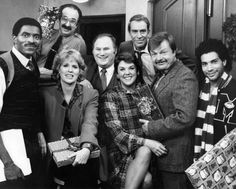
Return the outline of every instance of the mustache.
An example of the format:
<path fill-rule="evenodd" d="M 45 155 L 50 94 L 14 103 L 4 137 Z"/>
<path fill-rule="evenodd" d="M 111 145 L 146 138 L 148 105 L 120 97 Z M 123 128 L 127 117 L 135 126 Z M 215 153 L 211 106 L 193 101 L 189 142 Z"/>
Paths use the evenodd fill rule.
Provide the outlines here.
<path fill-rule="evenodd" d="M 27 47 L 38 47 L 38 44 L 33 42 L 34 43 L 28 43 L 24 45 Z"/>
<path fill-rule="evenodd" d="M 161 63 L 163 63 L 167 61 L 164 59 L 160 59 L 162 60 L 155 61 L 156 64 Z"/>
<path fill-rule="evenodd" d="M 72 29 L 71 26 L 67 26 L 63 24 L 62 27 L 68 30 L 71 30 Z"/>

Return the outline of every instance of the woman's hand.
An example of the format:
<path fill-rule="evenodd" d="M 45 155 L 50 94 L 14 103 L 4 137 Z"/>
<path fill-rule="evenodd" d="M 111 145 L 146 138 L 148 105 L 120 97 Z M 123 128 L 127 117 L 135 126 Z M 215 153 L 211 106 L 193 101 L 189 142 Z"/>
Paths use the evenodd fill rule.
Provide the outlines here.
<path fill-rule="evenodd" d="M 82 148 L 82 149 L 70 155 L 68 158 L 74 157 L 75 155 L 75 159 L 73 163 L 71 164 L 74 166 L 81 164 L 86 164 L 89 158 L 90 154 L 90 150 L 87 148 Z"/>
<path fill-rule="evenodd" d="M 160 156 L 165 155 L 163 154 L 167 154 L 168 150 L 166 149 L 164 145 L 157 141 L 148 139 L 145 139 L 144 141 L 144 145 L 150 148 L 150 149 L 155 155 L 159 157 Z"/>

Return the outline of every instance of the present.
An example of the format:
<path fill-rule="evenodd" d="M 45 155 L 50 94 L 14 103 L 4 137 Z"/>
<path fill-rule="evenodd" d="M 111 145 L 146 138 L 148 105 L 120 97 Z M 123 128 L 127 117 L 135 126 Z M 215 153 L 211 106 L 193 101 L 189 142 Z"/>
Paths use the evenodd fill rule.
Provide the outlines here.
<path fill-rule="evenodd" d="M 68 158 L 70 155 L 77 151 L 81 149 L 80 147 L 80 143 L 79 136 L 75 137 L 48 143 L 48 147 L 50 152 L 52 155 L 57 167 L 60 167 L 72 164 L 75 158 L 75 157 Z M 100 155 L 100 151 L 99 149 L 95 149 L 90 153 L 90 157 L 88 158 L 98 158 Z"/>
<path fill-rule="evenodd" d="M 137 93 L 138 97 L 136 98 L 137 104 L 138 109 L 142 117 L 142 119 L 153 120 L 163 119 L 164 117 L 162 112 L 151 90 L 149 86 L 147 85 L 142 85 L 141 87 L 137 88 Z"/>
<path fill-rule="evenodd" d="M 31 174 L 32 172 L 30 163 L 30 159 L 28 158 L 27 157 L 25 145 L 22 130 L 20 129 L 12 129 L 8 130 L 0 132 L 1 137 L 4 145 L 15 165 L 16 165 L 20 168 L 25 176 Z M 4 165 L 0 159 L 0 182 L 5 181 L 6 179 L 4 171 Z"/>
<path fill-rule="evenodd" d="M 207 152 L 195 162 L 185 171 L 187 175 L 193 186 L 197 189 L 223 189 L 236 188 L 236 180 L 232 177 L 230 177 L 230 174 L 235 174 L 236 172 L 236 128 L 222 138 L 211 150 Z"/>

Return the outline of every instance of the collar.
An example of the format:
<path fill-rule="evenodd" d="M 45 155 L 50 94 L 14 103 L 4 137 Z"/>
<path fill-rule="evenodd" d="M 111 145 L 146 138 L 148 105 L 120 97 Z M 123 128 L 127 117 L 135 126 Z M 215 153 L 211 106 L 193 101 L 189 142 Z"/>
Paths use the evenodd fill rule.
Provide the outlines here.
<path fill-rule="evenodd" d="M 26 67 L 30 59 L 27 58 L 21 53 L 13 46 L 12 51 L 13 53 L 22 64 L 23 65 Z"/>
<path fill-rule="evenodd" d="M 137 92 L 137 88 L 138 90 L 141 86 L 141 83 L 136 83 L 136 85 L 134 89 L 135 90 L 128 90 L 122 87 L 121 82 L 118 82 L 117 86 L 119 90 L 125 93 L 126 94 L 133 94 Z"/>
<path fill-rule="evenodd" d="M 77 83 L 76 83 L 73 93 L 73 97 L 77 97 L 81 95 L 79 94 L 82 94 L 83 87 L 81 86 L 83 85 L 81 85 Z M 64 96 L 61 84 L 60 79 L 59 82 L 57 84 L 57 89 L 62 95 L 63 96 Z"/>
<path fill-rule="evenodd" d="M 114 72 L 114 65 L 113 63 L 110 67 L 106 68 L 105 68 L 108 74 L 113 74 Z M 102 69 L 99 65 L 98 67 L 99 71 L 99 75 L 101 75 L 101 71 Z"/>
<path fill-rule="evenodd" d="M 148 47 L 148 40 L 147 43 L 144 49 L 140 51 L 138 50 L 137 49 L 133 44 L 133 47 L 135 52 L 141 52 L 149 54 Z"/>

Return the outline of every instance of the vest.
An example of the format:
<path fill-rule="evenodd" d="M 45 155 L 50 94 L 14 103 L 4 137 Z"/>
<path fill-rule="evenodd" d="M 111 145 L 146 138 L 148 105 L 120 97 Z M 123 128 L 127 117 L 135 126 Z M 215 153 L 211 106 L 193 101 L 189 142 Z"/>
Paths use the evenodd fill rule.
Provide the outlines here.
<path fill-rule="evenodd" d="M 16 128 L 26 130 L 29 132 L 38 132 L 40 127 L 39 95 L 38 90 L 38 81 L 39 73 L 36 63 L 35 66 L 36 70 L 37 71 L 33 72 L 24 67 L 21 63 L 16 57 L 12 52 L 11 54 L 13 66 L 14 72 L 13 70 L 14 75 L 12 77 L 11 86 L 7 85 L 7 89 L 5 92 L 3 99 L 4 104 L 3 105 L 2 110 L 0 114 L 0 130 L 12 129 Z M 12 71 L 8 65 L 8 76 Z"/>

